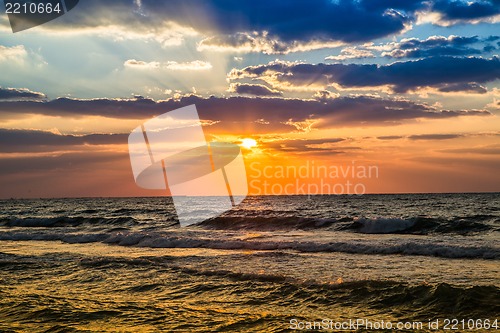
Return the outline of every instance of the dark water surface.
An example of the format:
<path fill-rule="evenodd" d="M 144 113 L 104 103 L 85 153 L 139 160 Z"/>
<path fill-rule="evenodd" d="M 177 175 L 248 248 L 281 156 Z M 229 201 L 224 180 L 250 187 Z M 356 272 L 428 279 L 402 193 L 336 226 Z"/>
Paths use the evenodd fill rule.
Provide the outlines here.
<path fill-rule="evenodd" d="M 289 332 L 291 319 L 303 323 L 325 319 L 341 322 L 351 319 L 422 322 L 439 319 L 498 319 L 500 312 L 500 194 L 417 194 L 411 195 L 319 196 L 248 197 L 239 207 L 221 216 L 187 228 L 179 228 L 172 204 L 168 198 L 0 200 L 0 332 L 186 332 L 201 331 L 236 332 Z M 195 214 L 209 214 L 198 201 L 191 206 Z"/>

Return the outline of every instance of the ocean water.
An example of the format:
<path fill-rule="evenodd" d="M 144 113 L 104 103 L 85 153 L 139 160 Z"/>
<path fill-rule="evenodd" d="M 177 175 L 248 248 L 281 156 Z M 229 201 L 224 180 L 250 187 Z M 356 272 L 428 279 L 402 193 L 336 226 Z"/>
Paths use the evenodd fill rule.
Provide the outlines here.
<path fill-rule="evenodd" d="M 248 197 L 237 207 L 221 216 L 184 228 L 179 227 L 171 200 L 167 198 L 117 198 L 6 200 L 0 202 L 0 332 L 285 332 L 316 323 L 330 324 L 319 331 L 339 331 L 333 324 L 357 320 L 362 324 L 351 331 L 374 331 L 369 323 L 423 323 L 422 331 L 444 331 L 446 320 L 477 320 L 468 327 L 477 331 L 498 331 L 500 327 L 486 330 L 476 323 L 500 320 L 500 193 L 485 194 L 431 194 L 340 196 L 276 196 Z M 189 205 L 195 214 L 208 214 L 199 198 Z M 429 321 L 439 320 L 438 330 L 429 328 Z M 416 331 L 408 327 L 399 331 Z"/>

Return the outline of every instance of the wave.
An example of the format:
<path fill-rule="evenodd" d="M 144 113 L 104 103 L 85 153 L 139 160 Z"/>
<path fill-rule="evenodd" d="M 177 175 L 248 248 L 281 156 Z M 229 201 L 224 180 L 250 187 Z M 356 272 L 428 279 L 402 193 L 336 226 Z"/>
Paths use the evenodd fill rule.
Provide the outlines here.
<path fill-rule="evenodd" d="M 365 233 L 374 234 L 383 233 L 381 234 L 400 232 L 407 231 L 415 226 L 416 222 L 415 220 L 409 219 L 410 220 L 395 218 L 378 218 L 374 219 L 361 219 L 351 226 L 356 229 L 360 232 Z"/>
<path fill-rule="evenodd" d="M 486 215 L 473 215 L 475 216 L 459 217 L 449 219 L 422 217 L 416 217 L 407 219 L 393 218 L 359 219 L 349 227 L 363 233 L 393 233 L 416 234 L 429 234 L 436 233 L 440 234 L 449 233 L 454 233 L 464 235 L 468 234 L 493 230 L 500 230 L 485 222 L 492 220 L 496 216 Z"/>
<path fill-rule="evenodd" d="M 500 231 L 500 219 L 495 215 L 475 215 L 454 217 L 446 219 L 422 216 L 403 218 L 380 217 L 370 218 L 344 216 L 327 218 L 323 217 L 306 217 L 290 215 L 268 216 L 277 213 L 272 211 L 256 212 L 250 211 L 241 216 L 225 215 L 209 219 L 199 223 L 196 227 L 205 229 L 230 230 L 255 230 L 262 231 L 313 230 L 318 229 L 373 234 L 414 234 L 418 235 L 439 234 L 454 234 L 467 235 L 493 231 Z M 129 228 L 137 226 L 155 228 L 166 228 L 178 225 L 178 221 L 172 215 L 166 215 L 163 221 L 140 221 L 129 215 L 117 216 L 112 215 L 103 217 L 83 216 L 29 217 L 14 217 L 0 218 L 0 227 L 45 228 L 70 227 L 100 227 Z M 130 213 L 131 209 L 117 209 L 111 213 Z M 237 214 L 242 212 L 235 211 L 231 214 Z"/>
<path fill-rule="evenodd" d="M 264 304 L 272 301 L 275 294 L 287 299 L 295 299 L 299 302 L 304 302 L 304 295 L 322 295 L 318 297 L 311 296 L 306 299 L 308 304 L 326 305 L 334 301 L 341 304 L 345 303 L 349 305 L 356 304 L 364 305 L 369 304 L 371 308 L 385 311 L 389 308 L 400 310 L 405 309 L 411 310 L 415 317 L 421 316 L 425 318 L 442 316 L 446 314 L 475 316 L 479 317 L 497 314 L 500 309 L 498 301 L 500 294 L 500 288 L 492 285 L 467 287 L 455 286 L 445 283 L 441 283 L 434 285 L 424 283 L 417 285 L 388 280 L 364 280 L 344 282 L 326 283 L 321 283 L 314 281 L 303 281 L 280 275 L 235 272 L 224 270 L 200 270 L 189 268 L 179 268 L 182 272 L 194 275 L 213 276 L 223 277 L 238 281 L 254 281 L 279 283 L 283 285 L 273 292 L 269 300 L 263 299 L 259 301 Z M 255 303 L 254 299 L 249 301 Z"/>
<path fill-rule="evenodd" d="M 298 217 L 290 216 L 273 217 L 259 216 L 254 216 L 250 217 L 246 216 L 220 216 L 218 217 L 212 218 L 198 224 L 198 226 L 209 229 L 238 230 L 255 230 L 266 231 L 304 229 L 327 228 L 340 221 L 339 219 Z M 353 221 L 349 217 L 348 221 Z"/>
<path fill-rule="evenodd" d="M 144 267 L 149 265 L 154 269 L 167 267 L 174 270 L 191 276 L 218 277 L 238 282 L 258 282 L 267 283 L 268 290 L 262 298 L 256 299 L 252 298 L 246 301 L 248 305 L 271 304 L 276 301 L 287 300 L 299 303 L 315 304 L 319 306 L 328 305 L 333 302 L 350 306 L 357 304 L 364 308 L 367 304 L 373 309 L 385 310 L 389 309 L 411 311 L 414 317 L 439 317 L 446 314 L 481 318 L 497 314 L 500 309 L 498 301 L 500 297 L 500 288 L 492 285 L 474 286 L 456 286 L 445 283 L 430 284 L 426 283 L 415 284 L 392 280 L 323 281 L 298 279 L 287 275 L 273 273 L 251 272 L 242 272 L 224 269 L 211 269 L 191 267 L 177 263 L 170 257 L 144 257 L 142 258 L 87 258 L 79 262 L 84 267 L 105 267 L 112 268 L 116 266 L 128 265 L 132 267 Z M 127 288 L 127 290 L 140 293 L 164 288 L 162 283 L 146 283 Z M 197 287 L 197 291 L 209 290 L 214 287 L 202 285 Z"/>
<path fill-rule="evenodd" d="M 0 226 L 9 227 L 41 228 L 56 227 L 74 227 L 82 225 L 103 226 L 101 225 L 110 226 L 132 226 L 140 224 L 138 221 L 131 217 L 114 217 L 110 218 L 98 217 L 69 217 L 63 216 L 61 217 L 39 218 L 14 218 L 0 219 Z"/>
<path fill-rule="evenodd" d="M 429 241 L 418 241 L 401 239 L 396 242 L 384 243 L 369 241 L 339 241 L 335 242 L 309 241 L 284 241 L 262 240 L 221 239 L 216 235 L 211 238 L 204 238 L 173 236 L 162 234 L 133 232 L 97 233 L 42 233 L 2 232 L 0 236 L 0 240 L 26 241 L 30 240 L 61 241 L 69 243 L 79 243 L 100 242 L 125 246 L 149 247 L 154 248 L 204 248 L 230 250 L 290 250 L 307 253 L 312 252 L 337 252 L 357 254 L 430 256 L 448 258 L 465 258 L 500 259 L 500 248 L 484 246 L 471 246 L 436 244 Z"/>
<path fill-rule="evenodd" d="M 221 216 L 207 220 L 199 224 L 200 227 L 208 229 L 235 230 L 257 230 L 261 231 L 294 230 L 328 229 L 339 231 L 348 231 L 372 234 L 387 234 L 391 233 L 412 234 L 451 233 L 465 235 L 480 232 L 484 232 L 493 230 L 497 232 L 500 228 L 494 226 L 488 222 L 492 221 L 499 222 L 500 219 L 494 220 L 496 216 L 488 215 L 475 215 L 473 216 L 459 217 L 448 219 L 423 217 L 401 218 L 387 218 L 383 217 L 373 218 L 354 218 L 350 217 L 330 218 L 317 218 L 288 216 L 284 217 L 262 217 L 234 216 Z"/>

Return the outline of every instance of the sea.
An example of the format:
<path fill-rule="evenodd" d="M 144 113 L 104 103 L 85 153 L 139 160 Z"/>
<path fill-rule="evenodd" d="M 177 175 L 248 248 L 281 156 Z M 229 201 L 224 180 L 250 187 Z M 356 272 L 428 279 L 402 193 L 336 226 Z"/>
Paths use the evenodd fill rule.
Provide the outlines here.
<path fill-rule="evenodd" d="M 196 225 L 180 228 L 171 197 L 0 200 L 0 332 L 293 332 L 304 331 L 343 332 L 438 332 L 491 332 L 500 331 L 500 193 L 460 194 L 402 194 L 380 195 L 252 196 L 233 209 Z M 203 198 L 198 197 L 185 204 L 193 213 L 210 216 L 210 212 L 204 211 Z"/>

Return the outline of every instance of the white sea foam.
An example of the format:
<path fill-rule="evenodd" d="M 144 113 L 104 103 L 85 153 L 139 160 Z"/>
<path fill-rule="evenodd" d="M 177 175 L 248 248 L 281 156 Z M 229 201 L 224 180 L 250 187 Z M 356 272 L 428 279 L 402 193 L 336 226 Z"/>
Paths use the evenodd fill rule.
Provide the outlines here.
<path fill-rule="evenodd" d="M 237 250 L 245 249 L 254 250 L 292 250 L 302 252 L 336 252 L 381 255 L 409 255 L 432 256 L 448 258 L 467 258 L 500 259 L 500 248 L 489 246 L 472 246 L 437 243 L 427 240 L 418 241 L 414 240 L 400 239 L 385 243 L 372 240 L 323 241 L 319 240 L 310 241 L 244 240 L 233 238 L 218 238 L 214 234 L 212 238 L 177 235 L 171 235 L 152 233 L 142 233 L 120 232 L 108 234 L 104 233 L 36 233 L 14 232 L 1 232 L 0 240 L 41 240 L 52 241 L 57 240 L 69 243 L 78 243 L 101 242 L 123 246 L 131 246 L 161 248 L 203 248 Z"/>

